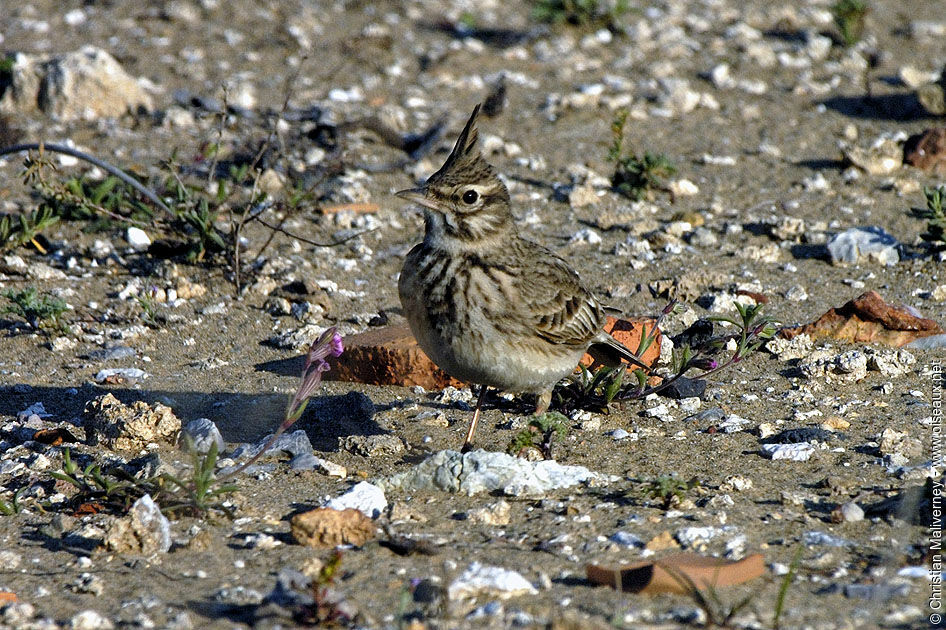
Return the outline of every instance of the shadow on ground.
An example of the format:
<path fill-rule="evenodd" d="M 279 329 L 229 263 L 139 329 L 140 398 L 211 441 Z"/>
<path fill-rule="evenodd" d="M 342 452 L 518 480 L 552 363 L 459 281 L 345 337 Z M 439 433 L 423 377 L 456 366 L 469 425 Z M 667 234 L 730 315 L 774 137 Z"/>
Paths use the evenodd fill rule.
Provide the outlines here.
<path fill-rule="evenodd" d="M 54 419 L 80 422 L 87 401 L 109 392 L 125 404 L 141 400 L 149 404 L 160 403 L 171 407 L 182 422 L 205 416 L 215 422 L 227 442 L 253 442 L 274 431 L 281 422 L 289 397 L 282 393 L 264 394 L 258 393 L 250 394 L 231 392 L 204 392 L 108 388 L 87 384 L 79 388 L 6 386 L 0 388 L 0 400 L 4 401 L 0 412 L 12 415 L 36 402 L 42 402 Z M 354 391 L 339 395 L 315 395 L 302 417 L 292 428 L 306 430 L 314 449 L 321 451 L 337 451 L 339 438 L 355 435 L 369 435 L 386 433 L 374 420 L 375 406 L 366 394 Z"/>

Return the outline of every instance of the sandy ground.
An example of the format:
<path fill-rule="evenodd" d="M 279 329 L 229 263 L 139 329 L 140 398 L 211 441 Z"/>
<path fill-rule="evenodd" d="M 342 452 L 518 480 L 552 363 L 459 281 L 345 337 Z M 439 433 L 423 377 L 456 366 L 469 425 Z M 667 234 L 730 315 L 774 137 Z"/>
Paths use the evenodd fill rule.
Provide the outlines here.
<path fill-rule="evenodd" d="M 40 114 L 14 114 L 8 119 L 23 141 L 65 141 L 151 177 L 175 151 L 187 163 L 210 141 L 234 153 L 257 147 L 272 131 L 277 113 L 321 106 L 326 124 L 354 123 L 338 131 L 343 174 L 320 179 L 318 206 L 363 201 L 379 205 L 370 215 L 299 213 L 283 227 L 321 242 L 368 227 L 374 230 L 336 248 L 318 248 L 278 235 L 267 250 L 261 276 L 283 285 L 302 278 L 334 282 L 315 324 L 357 333 L 380 311 L 401 322 L 395 282 L 405 253 L 423 231 L 419 214 L 390 195 L 437 169 L 470 111 L 500 72 L 507 75 L 508 105 L 480 127 L 495 150 L 489 158 L 509 183 L 523 233 L 563 254 L 606 301 L 629 314 L 653 314 L 665 304 L 647 289 L 662 279 L 687 279 L 692 313 L 708 314 L 692 300 L 748 287 L 769 297 L 767 312 L 786 324 L 805 323 L 869 289 L 943 323 L 946 305 L 930 296 L 946 279 L 941 266 L 918 239 L 925 226 L 909 214 L 936 179 L 906 166 L 882 176 L 849 169 L 841 162 L 841 142 L 867 147 L 882 134 L 915 134 L 938 122 L 924 115 L 899 77 L 906 66 L 935 72 L 946 60 L 942 37 L 924 35 L 922 21 L 944 26 L 941 2 L 872 2 L 865 41 L 852 51 L 824 47 L 817 34 L 832 32 L 827 3 L 724 2 L 639 4 L 619 21 L 628 34 L 596 35 L 594 29 L 542 25 L 527 10 L 496 3 L 237 2 L 96 3 L 32 1 L 0 14 L 3 49 L 52 54 L 95 43 L 151 86 L 156 113 L 109 121 L 57 122 Z M 345 552 L 335 586 L 360 612 L 361 627 L 405 627 L 412 618 L 429 627 L 699 627 L 705 623 L 690 597 L 633 595 L 590 586 L 584 579 L 585 563 L 632 563 L 642 551 L 612 542 L 620 530 L 647 540 L 697 525 L 727 529 L 694 549 L 719 556 L 740 535 L 746 552 L 763 552 L 770 573 L 764 580 L 720 593 L 726 603 L 754 594 L 735 627 L 771 627 L 782 567 L 802 545 L 798 572 L 788 592 L 782 626 L 791 628 L 926 627 L 929 582 L 897 573 L 922 562 L 929 530 L 886 516 L 833 524 L 830 512 L 850 500 L 866 508 L 922 482 L 931 447 L 932 351 L 913 351 L 916 363 L 892 382 L 875 371 L 859 382 L 842 383 L 798 377 L 796 362 L 761 353 L 712 379 L 700 405 L 750 420 L 748 430 L 724 434 L 674 408 L 668 420 L 642 415 L 662 400 L 629 403 L 602 416 L 596 429 L 573 428 L 554 452 L 556 460 L 615 477 L 608 484 L 555 491 L 545 498 L 512 498 L 508 525 L 485 525 L 461 516 L 498 498 L 427 492 L 387 496 L 417 518 L 388 523 L 392 532 L 430 541 L 437 554 L 401 556 L 375 542 Z M 222 627 L 276 623 L 257 606 L 283 567 L 301 569 L 331 553 L 292 544 L 287 519 L 360 481 L 407 470 L 429 453 L 460 445 L 471 408 L 406 388 L 327 382 L 301 422 L 319 456 L 348 468 L 348 480 L 288 468 L 282 459 L 272 472 L 240 479 L 236 518 L 185 518 L 172 522 L 173 549 L 154 557 L 115 554 L 73 544 L 50 526 L 58 512 L 41 506 L 52 485 L 42 469 L 0 475 L 1 490 L 32 487 L 25 512 L 0 518 L 0 544 L 19 565 L 0 568 L 0 586 L 35 608 L 32 622 L 6 617 L 8 625 L 80 623 L 73 615 L 92 608 L 118 627 Z M 18 445 L 13 429 L 17 412 L 42 401 L 53 422 L 80 422 L 85 403 L 102 393 L 169 405 L 183 422 L 208 416 L 231 443 L 256 440 L 275 428 L 300 369 L 299 353 L 266 343 L 273 334 L 302 326 L 295 317 L 268 313 L 265 293 L 250 289 L 237 295 L 226 264 L 176 262 L 177 273 L 206 288 L 206 295 L 157 309 L 168 320 L 159 328 L 142 327 L 143 309 L 118 293 L 135 279 L 164 287 L 170 263 L 128 249 L 122 228 L 91 233 L 82 222 L 65 222 L 49 232 L 50 256 L 23 247 L 14 254 L 65 271 L 65 277 L 43 280 L 5 273 L 0 288 L 35 287 L 60 294 L 73 308 L 65 318 L 83 330 L 73 348 L 49 350 L 50 334 L 29 332 L 8 314 L 0 348 L 5 458 L 32 462 L 38 447 L 58 470 L 62 449 Z M 612 107 L 629 107 L 628 147 L 666 154 L 699 192 L 634 204 L 608 190 L 587 207 L 568 203 L 569 187 L 607 176 Z M 489 605 L 497 597 L 427 602 L 415 587 L 422 579 L 444 588 L 473 561 L 519 571 L 539 592 Z M 834 266 L 824 258 L 823 239 L 848 227 L 880 225 L 904 244 L 899 264 Z M 851 425 L 805 463 L 762 458 L 757 425 L 815 428 L 834 415 Z M 270 168 L 300 183 L 321 178 L 311 124 L 282 116 Z M 359 121 L 373 114 L 405 133 L 422 131 L 446 114 L 445 134 L 432 151 L 387 173 L 361 168 L 405 158 Z M 514 433 L 507 423 L 528 413 L 528 401 L 493 399 L 478 436 L 481 448 L 503 451 Z M 671 473 L 701 482 L 679 509 L 668 513 L 646 494 L 647 481 Z M 19 180 L 20 160 L 12 157 L 0 169 L 0 196 L 6 213 L 32 209 L 38 200 Z M 887 468 L 877 438 L 886 428 L 905 432 L 922 446 L 905 469 Z M 388 433 L 402 439 L 405 450 L 364 457 L 339 446 L 340 438 Z M 175 99 L 175 90 L 219 98 L 225 85 L 228 103 L 245 107 L 226 119 Z M 134 386 L 99 386 L 92 378 L 103 367 L 138 367 L 149 375 Z M 108 364 L 83 357 L 120 336 L 135 356 Z M 716 243 L 693 244 L 691 230 L 674 236 L 674 220 L 697 215 Z M 246 230 L 247 252 L 262 246 L 270 231 L 256 224 Z M 798 235 L 769 235 L 785 216 L 804 221 Z M 815 530 L 847 541 L 838 547 L 803 542 Z M 850 585 L 884 586 L 874 599 L 859 599 Z M 188 457 L 166 444 L 159 455 L 172 466 Z M 449 427 L 416 420 L 425 411 L 443 412 Z M 445 26 L 462 20 L 482 28 L 468 37 Z M 733 84 L 711 80 L 712 69 L 728 63 Z M 116 255 L 95 259 L 95 239 L 112 243 Z M 73 531 L 114 518 L 103 514 L 70 524 Z M 743 491 L 724 485 L 734 474 L 753 482 Z M 116 454 L 79 445 L 75 450 L 106 459 Z M 270 534 L 276 545 L 253 545 L 253 534 Z M 93 590 L 81 585 L 84 573 L 101 579 Z M 635 437 L 615 441 L 615 428 Z M 633 248 L 648 241 L 650 256 Z"/>

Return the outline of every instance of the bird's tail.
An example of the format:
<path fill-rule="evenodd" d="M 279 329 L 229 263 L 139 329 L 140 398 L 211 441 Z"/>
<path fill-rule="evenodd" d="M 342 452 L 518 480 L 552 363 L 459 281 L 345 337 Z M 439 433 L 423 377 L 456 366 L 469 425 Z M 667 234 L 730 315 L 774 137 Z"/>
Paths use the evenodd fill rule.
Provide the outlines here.
<path fill-rule="evenodd" d="M 620 342 L 605 332 L 601 332 L 596 338 L 594 343 L 588 348 L 588 353 L 598 362 L 610 367 L 616 367 L 620 365 L 623 359 L 634 365 L 642 368 L 649 372 L 651 371 L 651 366 L 647 365 L 642 359 Z"/>

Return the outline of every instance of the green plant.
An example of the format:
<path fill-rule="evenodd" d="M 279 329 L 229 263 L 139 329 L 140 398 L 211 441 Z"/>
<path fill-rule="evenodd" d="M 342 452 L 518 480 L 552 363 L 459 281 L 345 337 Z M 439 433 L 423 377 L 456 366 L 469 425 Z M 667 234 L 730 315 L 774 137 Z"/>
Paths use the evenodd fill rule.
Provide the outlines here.
<path fill-rule="evenodd" d="M 688 575 L 674 567 L 662 563 L 661 567 L 684 589 L 686 593 L 705 614 L 707 627 L 733 628 L 732 623 L 736 615 L 746 608 L 759 594 L 761 587 L 755 589 L 743 598 L 732 604 L 725 603 L 714 586 L 718 578 L 714 575 L 712 582 L 704 584 L 702 588 L 695 583 Z"/>
<path fill-rule="evenodd" d="M 585 365 L 579 364 L 579 371 L 565 387 L 558 388 L 555 392 L 557 403 L 560 408 L 568 410 L 576 408 L 594 409 L 600 412 L 605 412 L 621 390 L 626 372 L 626 367 L 616 367 L 600 366 L 590 371 Z"/>
<path fill-rule="evenodd" d="M 652 196 L 654 190 L 665 188 L 663 178 L 671 176 L 677 171 L 674 165 L 665 155 L 646 152 L 641 156 L 634 154 L 625 154 L 624 133 L 628 114 L 627 110 L 621 110 L 612 122 L 612 143 L 609 149 L 607 160 L 615 163 L 615 169 L 612 178 L 612 185 L 615 191 L 633 200 L 641 200 Z"/>
<path fill-rule="evenodd" d="M 51 471 L 50 476 L 73 486 L 76 490 L 69 502 L 73 509 L 78 510 L 84 506 L 94 506 L 94 510 L 124 514 L 137 499 L 148 493 L 162 511 L 172 517 L 183 515 L 202 515 L 215 509 L 231 516 L 233 511 L 214 499 L 237 490 L 231 485 L 215 486 L 213 474 L 218 454 L 214 444 L 205 456 L 194 453 L 193 471 L 189 480 L 185 482 L 168 473 L 139 479 L 120 468 L 114 467 L 104 470 L 97 464 L 92 462 L 82 468 L 74 461 L 68 448 L 63 453 L 63 468 L 61 472 Z"/>
<path fill-rule="evenodd" d="M 320 569 L 318 574 L 311 584 L 312 598 L 312 603 L 302 606 L 293 613 L 293 620 L 298 624 L 307 626 L 328 627 L 346 627 L 352 620 L 349 613 L 350 607 L 346 605 L 344 597 L 332 588 L 334 584 L 335 576 L 339 573 L 343 556 L 341 551 L 335 550 L 332 556 Z"/>
<path fill-rule="evenodd" d="M 28 214 L 12 215 L 6 215 L 0 216 L 0 252 L 14 249 L 24 244 L 31 242 L 41 253 L 45 253 L 44 248 L 36 241 L 36 237 L 42 232 L 58 222 L 59 218 L 50 208 L 41 205 Z"/>
<path fill-rule="evenodd" d="M 82 468 L 72 458 L 70 449 L 66 448 L 63 453 L 63 465 L 62 472 L 52 471 L 48 473 L 53 478 L 72 485 L 76 491 L 70 499 L 70 503 L 74 509 L 87 504 L 94 504 L 97 510 L 109 510 L 119 513 L 125 513 L 134 501 L 146 494 L 152 489 L 150 480 L 138 480 L 120 469 L 111 469 L 103 472 L 100 466 L 93 462 Z"/>
<path fill-rule="evenodd" d="M 920 236 L 938 248 L 946 247 L 946 184 L 935 188 L 929 187 L 924 187 L 924 194 L 926 201 L 926 209 L 913 208 L 912 212 L 914 216 L 927 221 L 926 232 Z"/>
<path fill-rule="evenodd" d="M 185 436 L 185 447 L 192 452 L 192 472 L 190 478 L 186 481 L 168 473 L 162 474 L 159 479 L 170 484 L 171 490 L 160 495 L 161 501 L 156 500 L 164 513 L 175 516 L 181 514 L 195 516 L 217 510 L 229 516 L 233 515 L 231 509 L 218 500 L 222 496 L 236 492 L 238 488 L 231 484 L 218 484 L 214 474 L 219 453 L 216 442 L 212 442 L 210 447 L 204 455 L 200 455 L 196 450 L 190 437 Z"/>
<path fill-rule="evenodd" d="M 862 0 L 840 0 L 831 7 L 831 12 L 840 37 L 845 47 L 850 47 L 857 43 L 863 35 L 866 16 L 869 11 L 867 3 Z"/>
<path fill-rule="evenodd" d="M 63 299 L 45 293 L 41 295 L 35 287 L 28 287 L 20 290 L 9 289 L 0 294 L 11 303 L 0 310 L 0 314 L 10 313 L 21 317 L 35 330 L 49 327 L 62 328 L 61 316 L 69 307 Z"/>
<path fill-rule="evenodd" d="M 650 498 L 660 500 L 662 509 L 666 510 L 683 501 L 689 491 L 700 486 L 700 482 L 695 477 L 687 481 L 681 480 L 672 474 L 670 475 L 662 475 L 648 482 L 645 491 Z"/>
<path fill-rule="evenodd" d="M 779 630 L 781 616 L 784 610 L 784 604 L 787 593 L 796 573 L 804 546 L 800 543 L 796 549 L 788 570 L 781 581 L 774 608 L 773 617 L 773 626 L 774 630 Z"/>
<path fill-rule="evenodd" d="M 142 318 L 147 325 L 157 329 L 162 323 L 158 313 L 156 304 L 151 293 L 147 290 L 142 290 L 134 297 L 142 311 Z"/>
<path fill-rule="evenodd" d="M 566 23 L 571 25 L 584 27 L 597 26 L 612 28 L 616 27 L 618 19 L 628 11 L 629 5 L 628 0 L 537 0 L 534 4 L 532 14 L 534 18 L 541 21 L 559 24 Z"/>
<path fill-rule="evenodd" d="M 554 441 L 563 439 L 567 433 L 567 426 L 568 418 L 559 412 L 548 412 L 531 417 L 527 427 L 516 434 L 511 441 L 507 448 L 508 453 L 514 455 L 521 455 L 530 450 L 536 450 L 546 459 L 552 459 L 552 445 Z"/>
<path fill-rule="evenodd" d="M 761 315 L 763 304 L 746 305 L 735 301 L 735 307 L 739 317 L 722 315 L 710 316 L 709 320 L 728 323 L 736 327 L 739 332 L 730 338 L 736 341 L 736 348 L 730 362 L 738 362 L 745 358 L 760 347 L 767 340 L 772 338 L 776 334 L 775 320 L 768 316 Z M 690 361 L 691 348 L 686 347 L 682 348 L 686 353 L 682 360 L 683 365 Z M 721 340 L 718 340 L 716 345 L 721 348 Z"/>
<path fill-rule="evenodd" d="M 18 514 L 22 511 L 23 507 L 19 501 L 20 495 L 24 492 L 25 488 L 21 488 L 15 491 L 10 501 L 0 500 L 0 515 L 7 516 Z"/>

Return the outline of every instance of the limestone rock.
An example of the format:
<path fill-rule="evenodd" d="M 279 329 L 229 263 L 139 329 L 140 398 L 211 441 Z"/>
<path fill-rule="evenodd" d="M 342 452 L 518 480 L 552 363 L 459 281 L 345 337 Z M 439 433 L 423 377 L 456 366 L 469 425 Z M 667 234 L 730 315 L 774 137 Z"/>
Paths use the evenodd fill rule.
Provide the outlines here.
<path fill-rule="evenodd" d="M 111 394 L 106 394 L 87 402 L 84 413 L 84 425 L 86 429 L 88 442 L 92 445 L 103 444 L 109 448 L 121 451 L 136 451 L 153 442 L 175 443 L 182 424 L 170 408 L 159 403 L 151 406 L 142 401 L 137 401 L 127 406 Z"/>
<path fill-rule="evenodd" d="M 129 111 L 153 109 L 151 97 L 134 78 L 127 74 L 115 58 L 103 49 L 88 45 L 78 50 L 50 57 L 20 53 L 14 55 L 11 73 L 11 83 L 0 103 L 0 112 L 30 114 L 37 110 L 63 121 L 92 120 L 103 117 L 118 117 Z"/>

